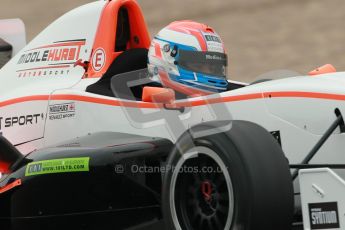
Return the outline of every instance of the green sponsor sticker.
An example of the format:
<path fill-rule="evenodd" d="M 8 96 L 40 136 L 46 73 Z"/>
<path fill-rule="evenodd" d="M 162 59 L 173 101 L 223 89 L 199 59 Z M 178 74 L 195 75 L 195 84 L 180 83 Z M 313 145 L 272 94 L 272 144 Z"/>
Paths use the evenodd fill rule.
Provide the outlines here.
<path fill-rule="evenodd" d="M 58 159 L 39 161 L 33 162 L 28 164 L 26 168 L 25 176 L 30 176 L 47 174 L 58 173 L 66 173 L 81 172 L 85 172 L 89 171 L 89 162 L 90 158 L 88 157 L 84 157 L 80 158 L 72 158 Z"/>

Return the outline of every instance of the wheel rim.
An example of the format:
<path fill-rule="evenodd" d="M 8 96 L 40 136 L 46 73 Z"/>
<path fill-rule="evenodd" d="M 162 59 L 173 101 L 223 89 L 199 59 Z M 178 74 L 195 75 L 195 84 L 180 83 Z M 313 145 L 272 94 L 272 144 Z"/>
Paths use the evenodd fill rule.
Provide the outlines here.
<path fill-rule="evenodd" d="M 218 230 L 230 229 L 233 217 L 234 203 L 233 189 L 230 176 L 226 166 L 218 155 L 212 150 L 206 147 L 199 146 L 192 149 L 182 156 L 176 165 L 173 173 L 171 182 L 170 203 L 172 217 L 175 229 L 182 230 L 207 230 L 211 229 Z"/>

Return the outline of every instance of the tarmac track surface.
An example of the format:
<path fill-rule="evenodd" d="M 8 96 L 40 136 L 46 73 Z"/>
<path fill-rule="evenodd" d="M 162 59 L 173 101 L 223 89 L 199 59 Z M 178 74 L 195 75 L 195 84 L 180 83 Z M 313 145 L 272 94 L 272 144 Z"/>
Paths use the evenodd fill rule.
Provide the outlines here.
<path fill-rule="evenodd" d="M 171 21 L 183 19 L 191 19 L 206 23 L 214 27 L 224 40 L 230 58 L 229 63 L 229 75 L 231 79 L 250 82 L 254 80 L 257 76 L 273 70 L 284 69 L 304 74 L 318 66 L 328 63 L 332 63 L 340 70 L 345 70 L 345 32 L 344 28 L 345 14 L 345 0 L 339 0 L 215 0 L 211 1 L 193 0 L 137 0 L 143 9 L 152 36 Z M 0 18 L 12 18 L 19 17 L 23 19 L 27 26 L 28 40 L 32 39 L 42 29 L 66 11 L 90 1 L 86 0 L 0 0 Z"/>

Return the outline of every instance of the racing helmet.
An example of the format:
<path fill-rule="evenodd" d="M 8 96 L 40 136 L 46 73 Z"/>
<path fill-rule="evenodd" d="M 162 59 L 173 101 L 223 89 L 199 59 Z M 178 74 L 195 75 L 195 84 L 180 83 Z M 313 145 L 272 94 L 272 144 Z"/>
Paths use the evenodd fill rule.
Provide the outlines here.
<path fill-rule="evenodd" d="M 150 75 L 155 81 L 159 81 L 164 87 L 167 87 L 189 96 L 197 96 L 223 92 L 227 90 L 228 82 L 226 78 L 227 72 L 227 56 L 225 52 L 224 45 L 219 35 L 210 27 L 201 23 L 190 21 L 176 21 L 161 30 L 152 41 L 149 51 L 148 58 L 148 70 Z"/>

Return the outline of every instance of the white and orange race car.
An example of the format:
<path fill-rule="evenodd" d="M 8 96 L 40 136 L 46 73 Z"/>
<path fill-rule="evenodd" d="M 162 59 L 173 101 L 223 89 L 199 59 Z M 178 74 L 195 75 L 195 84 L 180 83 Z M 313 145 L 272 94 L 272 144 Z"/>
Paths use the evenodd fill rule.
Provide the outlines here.
<path fill-rule="evenodd" d="M 229 91 L 219 94 L 178 100 L 169 89 L 158 87 L 146 75 L 147 57 L 150 38 L 141 10 L 135 0 L 96 1 L 75 9 L 55 21 L 28 44 L 24 46 L 23 24 L 17 20 L 0 21 L 0 63 L 4 63 L 8 56 L 14 55 L 0 70 L 0 172 L 4 175 L 0 180 L 0 229 L 156 229 L 211 230 L 308 229 L 345 229 L 344 181 L 345 157 L 345 127 L 342 115 L 345 111 L 345 73 L 337 72 L 330 66 L 314 71 L 312 76 L 301 76 L 278 80 L 268 80 L 251 84 L 229 81 Z"/>

